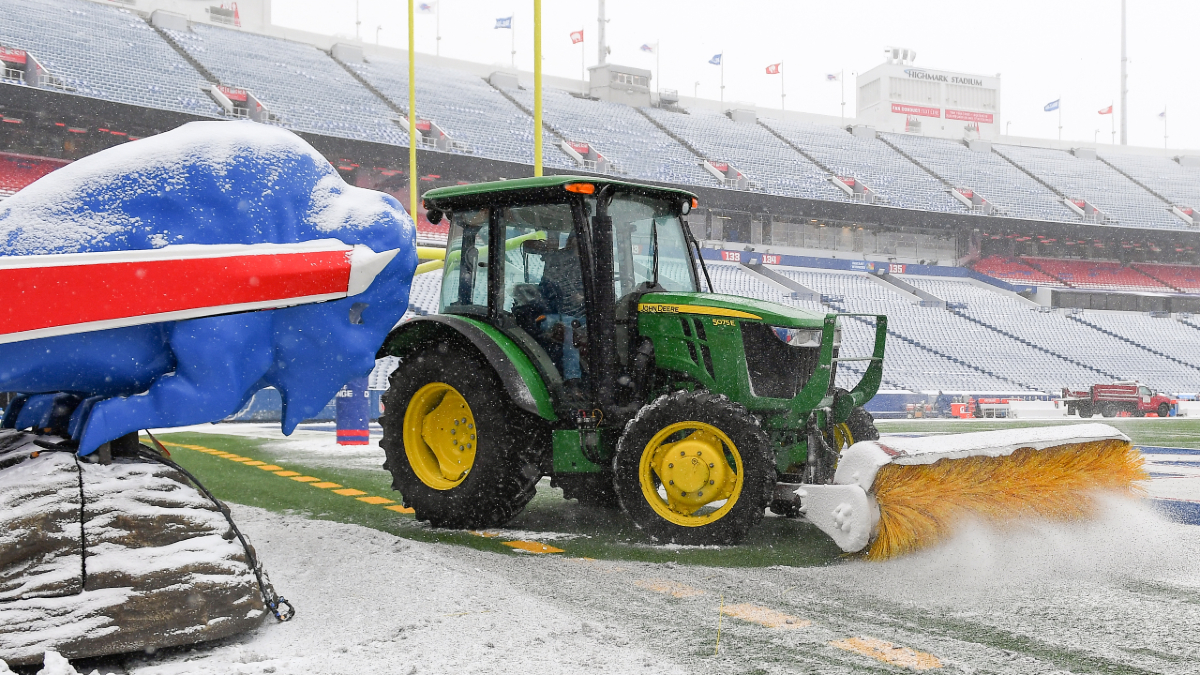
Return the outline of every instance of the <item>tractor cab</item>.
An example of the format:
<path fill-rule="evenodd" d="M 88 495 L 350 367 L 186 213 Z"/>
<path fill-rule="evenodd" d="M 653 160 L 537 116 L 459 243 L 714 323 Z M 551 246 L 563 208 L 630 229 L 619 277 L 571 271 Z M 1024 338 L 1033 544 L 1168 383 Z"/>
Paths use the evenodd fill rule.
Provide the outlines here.
<path fill-rule="evenodd" d="M 698 246 L 680 217 L 690 209 L 695 197 L 682 191 L 572 177 L 552 177 L 506 181 L 482 203 L 476 189 L 456 197 L 457 187 L 432 191 L 425 196 L 434 218 L 446 218 L 450 225 L 439 310 L 441 314 L 476 317 L 518 341 L 531 353 L 559 407 L 569 410 L 579 406 L 606 409 L 628 401 L 629 339 L 628 320 L 642 295 L 653 292 L 697 292 L 702 288 L 703 269 Z"/>

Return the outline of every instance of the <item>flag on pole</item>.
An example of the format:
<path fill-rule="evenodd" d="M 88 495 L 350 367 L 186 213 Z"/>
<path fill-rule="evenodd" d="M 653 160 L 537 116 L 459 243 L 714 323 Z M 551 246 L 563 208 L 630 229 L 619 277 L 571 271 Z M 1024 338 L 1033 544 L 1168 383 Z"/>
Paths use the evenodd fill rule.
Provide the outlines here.
<path fill-rule="evenodd" d="M 782 62 L 774 64 L 768 65 L 766 68 L 766 74 L 771 75 L 776 74 L 780 74 L 780 69 Z"/>
<path fill-rule="evenodd" d="M 1164 109 L 1165 110 L 1160 113 L 1159 113 L 1157 117 L 1163 119 L 1165 119 L 1167 114 L 1166 110 Z"/>
<path fill-rule="evenodd" d="M 497 18 L 496 21 L 495 29 L 512 29 L 512 18 L 514 17 L 510 16 L 505 18 Z"/>
<path fill-rule="evenodd" d="M 644 52 L 653 54 L 657 52 L 658 47 L 658 43 L 646 43 L 641 46 L 640 50 Z"/>
<path fill-rule="evenodd" d="M 1048 112 L 1053 111 L 1059 109 L 1060 99 L 1056 99 L 1056 100 L 1049 103 L 1044 106 L 1044 111 Z"/>
<path fill-rule="evenodd" d="M 721 65 L 722 61 L 723 54 L 716 54 L 710 59 L 708 63 L 715 65 Z"/>
<path fill-rule="evenodd" d="M 841 75 L 837 73 L 826 74 L 827 81 L 832 82 L 836 82 L 841 80 Z"/>
<path fill-rule="evenodd" d="M 433 2 L 424 2 L 419 4 L 418 7 L 419 12 L 425 14 L 431 14 L 435 13 L 437 2 L 435 1 Z"/>
<path fill-rule="evenodd" d="M 570 33 L 570 37 L 572 44 L 576 44 L 580 43 L 584 41 L 584 33 L 583 29 L 578 31 L 574 31 Z"/>
<path fill-rule="evenodd" d="M 1107 107 L 1098 111 L 1098 114 L 1102 115 L 1113 114 L 1113 106 L 1111 105 Z"/>

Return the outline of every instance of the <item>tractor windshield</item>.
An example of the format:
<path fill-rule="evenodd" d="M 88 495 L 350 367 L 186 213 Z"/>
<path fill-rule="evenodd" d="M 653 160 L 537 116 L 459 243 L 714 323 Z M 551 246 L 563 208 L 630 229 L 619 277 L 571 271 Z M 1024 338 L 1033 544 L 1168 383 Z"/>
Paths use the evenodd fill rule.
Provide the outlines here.
<path fill-rule="evenodd" d="M 620 298 L 632 292 L 642 283 L 653 282 L 669 291 L 696 291 L 698 287 L 692 260 L 676 203 L 665 199 L 633 194 L 616 194 L 610 203 L 608 212 L 613 222 L 613 251 L 616 297 Z"/>

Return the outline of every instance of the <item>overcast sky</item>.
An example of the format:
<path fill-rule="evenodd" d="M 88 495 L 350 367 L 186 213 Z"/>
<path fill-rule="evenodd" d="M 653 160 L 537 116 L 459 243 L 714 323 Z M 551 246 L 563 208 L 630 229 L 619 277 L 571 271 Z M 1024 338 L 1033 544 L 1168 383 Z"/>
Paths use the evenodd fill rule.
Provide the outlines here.
<path fill-rule="evenodd" d="M 1009 0 L 973 3 L 945 0 L 861 0 L 851 3 L 803 0 L 676 0 L 607 0 L 609 61 L 655 70 L 655 57 L 638 50 L 644 42 L 661 44 L 661 86 L 690 96 L 697 81 L 700 97 L 719 98 L 720 68 L 706 63 L 715 53 L 725 53 L 725 100 L 779 107 L 780 76 L 765 75 L 765 66 L 782 61 L 788 108 L 831 115 L 840 113 L 841 89 L 824 76 L 843 70 L 846 74 L 846 115 L 854 116 L 854 74 L 882 63 L 885 45 L 905 46 L 918 51 L 917 66 L 1002 77 L 1001 123 L 1014 135 L 1057 138 L 1059 114 L 1042 112 L 1045 104 L 1061 97 L 1063 139 L 1111 141 L 1111 117 L 1096 112 L 1119 99 L 1120 37 L 1120 0 Z M 1167 147 L 1200 149 L 1200 58 L 1196 50 L 1200 5 L 1196 0 L 1128 0 L 1129 143 L 1163 148 L 1164 124 L 1158 113 L 1167 110 Z M 439 0 L 442 56 L 507 66 L 512 34 L 494 28 L 496 18 L 514 14 L 517 67 L 532 70 L 532 0 Z M 582 55 L 588 67 L 596 64 L 597 1 L 543 0 L 543 45 L 545 73 L 578 78 Z M 272 0 L 275 24 L 321 33 L 354 36 L 356 0 Z M 359 0 L 363 41 L 374 42 L 378 25 L 380 43 L 403 48 L 407 45 L 406 3 L 402 0 Z M 435 52 L 437 17 L 418 14 L 416 21 L 417 52 Z M 584 28 L 585 48 L 570 43 L 569 32 Z"/>

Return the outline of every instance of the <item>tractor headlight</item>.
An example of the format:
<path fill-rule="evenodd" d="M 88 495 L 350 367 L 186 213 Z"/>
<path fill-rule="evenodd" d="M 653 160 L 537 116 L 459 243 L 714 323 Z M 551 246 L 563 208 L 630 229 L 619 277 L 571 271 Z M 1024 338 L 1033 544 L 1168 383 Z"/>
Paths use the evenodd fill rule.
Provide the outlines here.
<path fill-rule="evenodd" d="M 823 331 L 819 329 L 807 329 L 776 327 L 772 327 L 775 334 L 780 340 L 789 345 L 797 347 L 819 347 L 821 344 Z M 841 328 L 835 329 L 834 346 L 839 348 L 841 341 Z"/>

